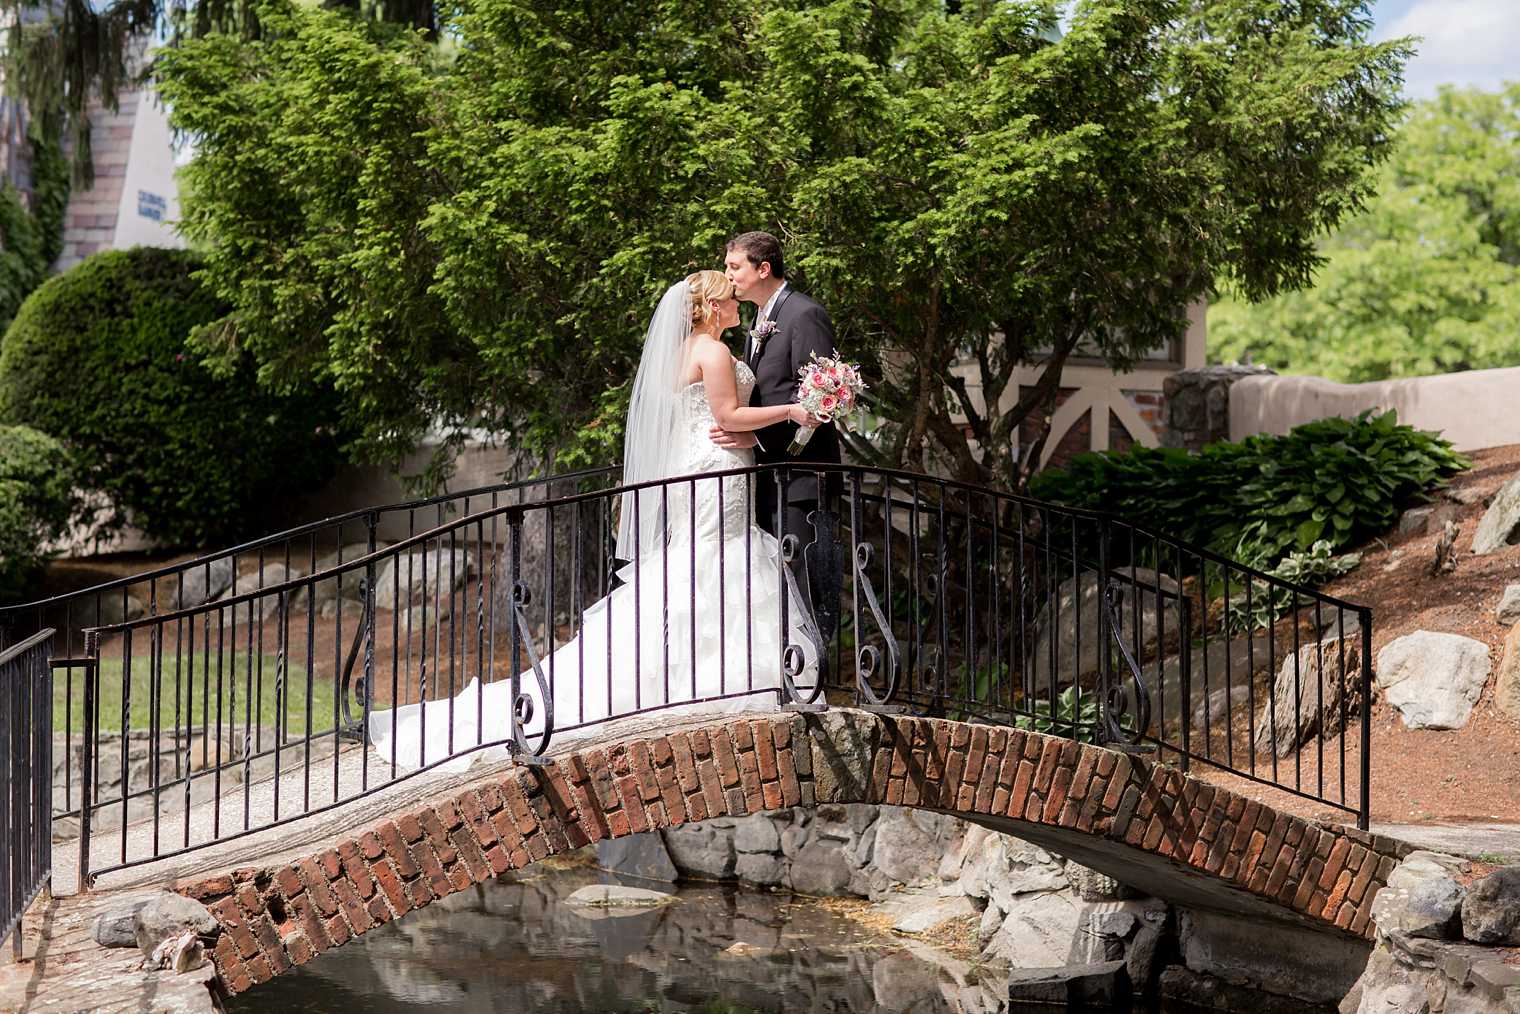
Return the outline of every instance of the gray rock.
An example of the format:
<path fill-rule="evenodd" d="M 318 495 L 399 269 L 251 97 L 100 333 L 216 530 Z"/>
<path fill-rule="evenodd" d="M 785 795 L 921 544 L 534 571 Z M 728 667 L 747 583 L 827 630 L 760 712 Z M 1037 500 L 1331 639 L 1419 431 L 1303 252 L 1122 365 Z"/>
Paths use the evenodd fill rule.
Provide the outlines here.
<path fill-rule="evenodd" d="M 145 958 L 152 959 L 160 944 L 170 938 L 178 938 L 188 930 L 198 934 L 214 934 L 220 926 L 207 908 L 199 902 L 173 892 L 161 891 L 145 900 L 135 913 L 134 930 L 137 945 Z"/>
<path fill-rule="evenodd" d="M 1330 734 L 1339 731 L 1342 713 L 1355 717 L 1360 702 L 1361 656 L 1361 638 L 1348 635 L 1344 640 L 1328 639 L 1317 644 L 1303 645 L 1296 655 L 1289 651 L 1275 679 L 1272 700 L 1262 705 L 1256 724 L 1255 750 L 1263 754 L 1274 752 L 1280 757 L 1288 755 L 1320 733 Z"/>
<path fill-rule="evenodd" d="M 710 821 L 702 824 L 688 825 L 667 829 L 662 832 L 669 856 L 680 874 L 713 879 L 726 879 L 734 875 L 736 858 L 733 842 L 733 828 L 714 827 Z"/>
<path fill-rule="evenodd" d="M 984 947 L 993 939 L 1001 926 L 1003 919 L 1003 912 L 994 905 L 988 905 L 983 911 L 981 920 L 978 929 L 978 938 L 979 946 Z"/>
<path fill-rule="evenodd" d="M 794 862 L 799 852 L 807 843 L 810 836 L 809 830 L 805 826 L 793 825 L 780 833 L 780 849 L 783 855 Z"/>
<path fill-rule="evenodd" d="M 885 808 L 878 820 L 873 857 L 874 865 L 886 876 L 904 884 L 917 883 L 934 876 L 945 853 L 960 846 L 966 824 L 953 818 L 926 811 L 895 808 Z"/>
<path fill-rule="evenodd" d="M 218 601 L 276 586 L 302 575 L 302 570 L 293 566 L 287 570 L 282 562 L 271 562 L 264 565 L 262 576 L 258 570 L 239 575 L 231 585 L 216 597 Z M 222 622 L 225 627 L 235 623 L 240 626 L 254 620 L 270 618 L 279 610 L 280 596 L 276 593 L 267 593 L 238 604 L 223 612 Z M 301 610 L 296 598 L 303 593 L 299 590 L 294 595 L 287 597 L 287 609 L 293 613 Z"/>
<path fill-rule="evenodd" d="M 1488 649 L 1482 642 L 1459 635 L 1421 630 L 1398 638 L 1384 646 L 1377 656 L 1376 677 L 1390 704 L 1397 708 L 1408 728 L 1457 729 L 1465 725 L 1491 671 Z"/>
<path fill-rule="evenodd" d="M 1501 712 L 1513 719 L 1520 719 L 1520 622 L 1516 622 L 1506 637 L 1501 654 L 1501 658 L 1495 680 L 1494 702 Z"/>
<path fill-rule="evenodd" d="M 735 850 L 742 855 L 748 853 L 775 853 L 780 851 L 780 835 L 774 822 L 764 815 L 754 815 L 739 821 L 733 841 Z"/>
<path fill-rule="evenodd" d="M 103 913 L 97 917 L 92 925 L 92 937 L 99 945 L 107 947 L 137 947 L 136 926 L 137 914 L 146 903 L 145 899 L 136 902 L 127 907 Z"/>
<path fill-rule="evenodd" d="M 332 619 L 340 614 L 346 620 L 358 620 L 364 616 L 364 605 L 355 599 L 345 598 L 340 599 L 330 598 L 318 607 L 318 616 L 323 619 Z"/>
<path fill-rule="evenodd" d="M 147 611 L 142 599 L 133 594 L 123 595 L 121 589 L 99 593 L 99 615 L 97 620 L 93 602 L 82 606 L 82 613 L 87 622 L 92 625 L 112 625 L 139 619 L 145 615 Z"/>
<path fill-rule="evenodd" d="M 1371 910 L 1372 919 L 1380 934 L 1402 933 L 1409 936 L 1442 939 L 1453 939 L 1460 934 L 1460 915 L 1465 890 L 1452 876 L 1462 865 L 1460 860 L 1427 852 L 1414 852 L 1391 873 L 1386 887 L 1377 894 Z"/>
<path fill-rule="evenodd" d="M 378 609 L 393 610 L 402 605 L 427 600 L 431 606 L 435 597 L 441 603 L 447 600 L 451 591 L 463 584 L 473 569 L 471 554 L 464 550 L 435 549 L 427 552 L 404 553 L 388 561 L 378 570 L 376 578 L 375 603 Z"/>
<path fill-rule="evenodd" d="M 1096 671 L 1098 663 L 1099 573 L 1088 571 L 1065 581 L 1058 587 L 1054 601 L 1044 604 L 1035 620 L 1034 677 L 1037 686 L 1047 686 L 1050 679 L 1053 648 L 1059 683 L 1068 684 L 1078 675 Z M 1151 570 L 1133 567 L 1116 569 L 1111 574 L 1125 597 L 1119 615 L 1124 640 L 1138 655 L 1143 647 L 1154 643 L 1157 631 L 1158 583 L 1163 595 L 1160 600 L 1164 609 L 1180 589 L 1175 580 Z M 1144 639 L 1136 641 L 1135 610 L 1129 597 L 1140 596 L 1140 631 Z"/>
<path fill-rule="evenodd" d="M 1506 625 L 1512 625 L 1520 621 L 1520 583 L 1506 585 L 1496 609 L 1496 620 L 1500 623 Z"/>
<path fill-rule="evenodd" d="M 1131 984 L 1124 961 L 1110 961 L 1097 964 L 1015 969 L 1009 975 L 1009 1000 L 1013 1003 L 1065 1004 L 1069 1009 L 1086 1007 L 1111 1010 L 1130 1004 Z"/>
<path fill-rule="evenodd" d="M 234 575 L 231 557 L 222 557 L 208 563 L 192 566 L 183 573 L 183 585 L 176 577 L 161 582 L 161 597 L 182 608 L 192 607 L 215 599 L 232 586 Z"/>
<path fill-rule="evenodd" d="M 677 870 L 665 846 L 664 840 L 659 832 L 646 832 L 613 839 L 603 839 L 597 843 L 597 862 L 601 868 L 623 875 L 655 881 L 671 883 L 678 879 Z"/>
<path fill-rule="evenodd" d="M 848 893 L 854 870 L 843 844 L 826 839 L 821 839 L 803 848 L 791 862 L 791 886 L 797 893 L 816 896 L 840 896 Z"/>
<path fill-rule="evenodd" d="M 1488 554 L 1520 542 L 1520 476 L 1516 476 L 1505 483 L 1495 495 L 1479 524 L 1473 539 L 1472 552 L 1481 555 Z"/>
<path fill-rule="evenodd" d="M 787 878 L 787 865 L 781 857 L 766 853 L 742 853 L 737 856 L 735 874 L 740 881 L 761 886 L 783 886 Z"/>
<path fill-rule="evenodd" d="M 1469 888 L 1461 909 L 1463 933 L 1467 939 L 1476 943 L 1507 946 L 1520 945 L 1520 866 L 1510 866 L 1499 869 L 1476 881 Z"/>

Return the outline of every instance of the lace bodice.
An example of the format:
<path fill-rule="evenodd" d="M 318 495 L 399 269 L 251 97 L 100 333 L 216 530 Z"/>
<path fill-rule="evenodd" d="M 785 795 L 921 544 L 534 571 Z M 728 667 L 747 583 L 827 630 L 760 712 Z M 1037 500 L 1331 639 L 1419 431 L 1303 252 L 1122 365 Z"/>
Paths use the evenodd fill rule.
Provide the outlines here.
<path fill-rule="evenodd" d="M 722 449 L 711 442 L 710 430 L 717 424 L 703 383 L 699 381 L 686 387 L 682 394 L 688 401 L 687 462 L 681 470 L 684 474 L 697 474 L 751 466 L 754 462 L 753 450 Z M 731 538 L 741 535 L 752 519 L 751 492 L 753 480 L 741 475 L 723 479 L 721 499 L 724 537 Z M 697 483 L 697 528 L 716 534 L 720 496 L 715 481 Z M 746 363 L 734 360 L 736 388 L 739 404 L 747 405 L 755 384 L 755 375 Z M 673 511 L 673 516 L 679 518 L 681 513 Z"/>

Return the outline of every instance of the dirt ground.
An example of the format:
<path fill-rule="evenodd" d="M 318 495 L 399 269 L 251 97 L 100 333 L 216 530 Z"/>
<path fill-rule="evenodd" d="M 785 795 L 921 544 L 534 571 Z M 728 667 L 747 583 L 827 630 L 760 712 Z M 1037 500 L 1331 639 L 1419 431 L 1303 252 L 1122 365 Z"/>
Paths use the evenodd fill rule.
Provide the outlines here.
<path fill-rule="evenodd" d="M 1424 533 L 1401 537 L 1392 532 L 1361 547 L 1363 561 L 1355 570 L 1322 589 L 1330 595 L 1373 608 L 1373 655 L 1395 638 L 1420 630 L 1460 634 L 1486 643 L 1496 672 L 1508 630 L 1495 619 L 1495 608 L 1506 584 L 1520 582 L 1520 545 L 1483 556 L 1471 554 L 1472 537 L 1492 495 L 1520 470 L 1520 445 L 1472 452 L 1473 468 L 1459 475 L 1433 503 L 1459 526 L 1454 572 L 1432 574 L 1440 525 Z M 1375 823 L 1520 822 L 1520 726 L 1494 707 L 1492 679 L 1463 729 L 1448 731 L 1406 729 L 1395 710 L 1374 692 L 1371 733 L 1371 817 Z M 1325 806 L 1224 773 L 1207 773 L 1204 777 L 1310 817 L 1345 819 Z M 1347 731 L 1345 764 L 1350 782 L 1348 802 L 1356 803 L 1361 730 L 1356 723 Z M 1319 773 L 1316 744 L 1310 742 L 1296 758 L 1304 785 L 1312 791 Z M 1329 742 L 1324 775 L 1328 785 L 1340 776 L 1339 742 Z M 1292 778 L 1295 757 L 1279 759 L 1279 771 Z"/>

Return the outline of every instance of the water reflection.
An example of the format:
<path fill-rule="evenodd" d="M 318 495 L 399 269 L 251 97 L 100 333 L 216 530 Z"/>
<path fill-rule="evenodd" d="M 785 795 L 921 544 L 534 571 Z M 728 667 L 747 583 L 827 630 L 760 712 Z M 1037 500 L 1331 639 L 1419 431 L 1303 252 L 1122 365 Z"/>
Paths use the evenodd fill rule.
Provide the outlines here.
<path fill-rule="evenodd" d="M 607 915 L 563 904 L 578 887 L 611 879 L 593 870 L 566 870 L 498 881 L 452 896 L 371 933 L 261 987 L 230 1005 L 233 1014 L 286 1014 L 294 1010 L 324 1014 L 517 1011 L 546 1014 L 699 1012 L 703 1014 L 754 1012 L 903 1012 L 945 1014 L 999 1009 L 997 983 L 979 984 L 969 968 L 935 963 L 905 945 L 811 902 L 720 887 L 681 885 L 677 903 L 635 914 Z"/>

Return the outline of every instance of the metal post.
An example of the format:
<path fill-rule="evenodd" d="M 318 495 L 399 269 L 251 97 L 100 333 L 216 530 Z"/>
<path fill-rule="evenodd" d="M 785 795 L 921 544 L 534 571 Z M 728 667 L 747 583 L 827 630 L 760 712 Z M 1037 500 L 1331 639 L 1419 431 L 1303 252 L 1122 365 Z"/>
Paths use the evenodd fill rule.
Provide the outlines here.
<path fill-rule="evenodd" d="M 1191 641 L 1192 637 L 1191 620 L 1192 606 L 1190 598 L 1185 594 L 1179 598 L 1180 625 L 1181 631 L 1179 662 L 1180 688 L 1179 697 L 1182 738 L 1181 769 L 1185 774 L 1189 769 L 1190 758 L 1191 688 Z M 1158 617 L 1161 613 L 1161 606 L 1158 598 Z"/>
<path fill-rule="evenodd" d="M 1361 685 L 1360 718 L 1360 802 L 1356 826 L 1361 830 L 1369 830 L 1370 818 L 1370 780 L 1372 669 L 1372 611 L 1364 607 L 1359 612 L 1362 636 L 1360 681 Z"/>
<path fill-rule="evenodd" d="M 90 852 L 92 832 L 92 809 L 96 728 L 96 679 L 99 657 L 99 633 L 94 630 L 86 630 L 84 634 L 83 747 L 81 763 L 81 805 L 80 812 L 81 828 L 79 841 L 77 893 L 87 893 L 91 887 L 90 868 Z"/>

